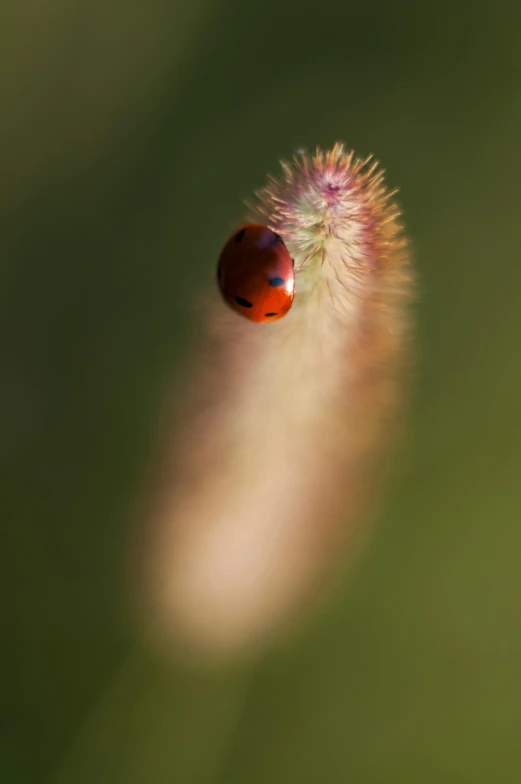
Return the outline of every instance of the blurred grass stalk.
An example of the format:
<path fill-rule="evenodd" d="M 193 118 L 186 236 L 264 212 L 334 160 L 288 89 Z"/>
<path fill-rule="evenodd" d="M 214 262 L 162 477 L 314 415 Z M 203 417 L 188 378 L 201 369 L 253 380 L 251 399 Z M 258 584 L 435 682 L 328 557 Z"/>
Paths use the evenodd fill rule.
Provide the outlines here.
<path fill-rule="evenodd" d="M 176 427 L 163 429 L 162 489 L 146 525 L 152 533 L 145 551 L 145 618 L 154 636 L 187 644 L 192 651 L 224 656 L 263 645 L 316 602 L 324 580 L 353 548 L 353 535 L 367 516 L 367 502 L 371 500 L 377 458 L 392 432 L 401 403 L 410 331 L 407 307 L 413 285 L 408 250 L 395 204 L 376 163 L 360 160 L 337 144 L 329 153 L 299 154 L 291 164 L 282 164 L 282 177 L 270 179 L 251 209 L 251 219 L 263 222 L 282 235 L 295 261 L 296 295 L 293 310 L 280 322 L 258 325 L 238 317 L 215 298 L 205 312 L 205 337 L 193 356 L 194 373 Z"/>

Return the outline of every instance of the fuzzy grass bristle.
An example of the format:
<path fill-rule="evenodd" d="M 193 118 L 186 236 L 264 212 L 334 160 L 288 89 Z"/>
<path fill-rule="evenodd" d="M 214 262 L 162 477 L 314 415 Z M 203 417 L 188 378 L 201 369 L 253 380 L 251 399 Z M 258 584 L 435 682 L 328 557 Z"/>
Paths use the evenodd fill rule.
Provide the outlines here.
<path fill-rule="evenodd" d="M 312 158 L 303 153 L 295 156 L 292 164 L 282 163 L 282 178 L 270 176 L 268 185 L 257 192 L 257 205 L 250 207 L 253 215 L 266 221 L 271 228 L 282 234 L 293 251 L 299 254 L 300 266 L 311 263 L 318 257 L 321 264 L 325 259 L 323 252 L 324 243 L 331 238 L 340 238 L 346 243 L 345 256 L 358 256 L 362 253 L 375 257 L 381 263 L 399 245 L 406 244 L 399 221 L 400 211 L 393 199 L 398 190 L 388 191 L 383 184 L 384 172 L 372 156 L 362 159 L 356 158 L 353 152 L 345 153 L 343 144 L 336 144 L 330 152 L 318 150 Z"/>
<path fill-rule="evenodd" d="M 321 595 L 329 575 L 351 553 L 367 519 L 380 454 L 389 441 L 402 406 L 411 332 L 408 306 L 413 290 L 409 253 L 393 192 L 386 189 L 382 171 L 372 158 L 360 159 L 337 143 L 331 151 L 297 155 L 292 163 L 283 163 L 281 177 L 270 177 L 250 208 L 250 219 L 265 223 L 282 236 L 295 262 L 296 292 L 292 309 L 282 320 L 265 325 L 252 324 L 226 309 L 215 290 L 206 318 L 206 340 L 194 351 L 192 374 L 183 410 L 176 427 L 165 426 L 162 472 L 166 477 L 158 506 L 147 522 L 153 534 L 147 553 L 147 607 L 156 632 L 183 641 L 193 649 L 226 655 L 263 645 L 283 630 Z"/>

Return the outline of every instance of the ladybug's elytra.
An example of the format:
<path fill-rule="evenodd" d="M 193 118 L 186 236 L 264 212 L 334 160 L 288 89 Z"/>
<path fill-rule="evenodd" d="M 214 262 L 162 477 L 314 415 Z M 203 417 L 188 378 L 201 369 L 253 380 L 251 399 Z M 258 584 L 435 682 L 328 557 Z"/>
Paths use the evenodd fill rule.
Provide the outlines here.
<path fill-rule="evenodd" d="M 280 235 L 262 224 L 246 224 L 239 227 L 226 244 L 220 256 L 218 268 L 218 282 L 225 301 L 238 313 L 255 322 L 273 321 L 282 318 L 291 308 L 294 296 L 295 278 L 292 259 Z"/>

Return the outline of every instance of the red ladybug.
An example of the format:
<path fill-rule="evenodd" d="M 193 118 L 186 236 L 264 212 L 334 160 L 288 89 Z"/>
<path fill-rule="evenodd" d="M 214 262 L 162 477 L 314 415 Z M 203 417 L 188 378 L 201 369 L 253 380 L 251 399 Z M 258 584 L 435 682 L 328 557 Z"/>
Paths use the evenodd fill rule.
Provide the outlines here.
<path fill-rule="evenodd" d="M 218 267 L 218 282 L 225 301 L 240 314 L 255 322 L 275 321 L 283 317 L 289 310 L 293 302 L 295 278 L 292 259 L 280 235 L 265 226 L 258 224 L 247 224 L 238 228 L 225 246 L 220 256 Z"/>

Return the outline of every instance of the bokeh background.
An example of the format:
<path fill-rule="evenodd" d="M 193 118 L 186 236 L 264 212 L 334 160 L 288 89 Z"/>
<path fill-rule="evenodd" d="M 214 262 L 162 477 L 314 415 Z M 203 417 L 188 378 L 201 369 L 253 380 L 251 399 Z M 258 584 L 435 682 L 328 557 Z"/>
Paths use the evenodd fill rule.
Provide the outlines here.
<path fill-rule="evenodd" d="M 2 696 L 0 780 L 6 784 L 162 784 L 355 782 L 361 784 L 518 783 L 521 779 L 521 262 L 521 14 L 518 1 L 469 2 L 401 0 L 315 4 L 305 0 L 150 0 L 146 4 L 121 0 L 3 0 L 0 12 L 0 321 Z M 158 410 L 168 383 L 181 383 L 199 313 L 194 307 L 199 291 L 214 280 L 215 257 L 226 235 L 243 216 L 242 200 L 299 147 L 331 146 L 337 139 L 384 162 L 390 184 L 398 185 L 421 281 L 417 312 L 420 362 L 398 477 L 382 503 L 374 540 L 336 600 L 295 639 L 251 665 L 205 672 L 163 661 L 141 645 L 128 608 L 124 553 L 139 490 L 153 449 Z"/>

